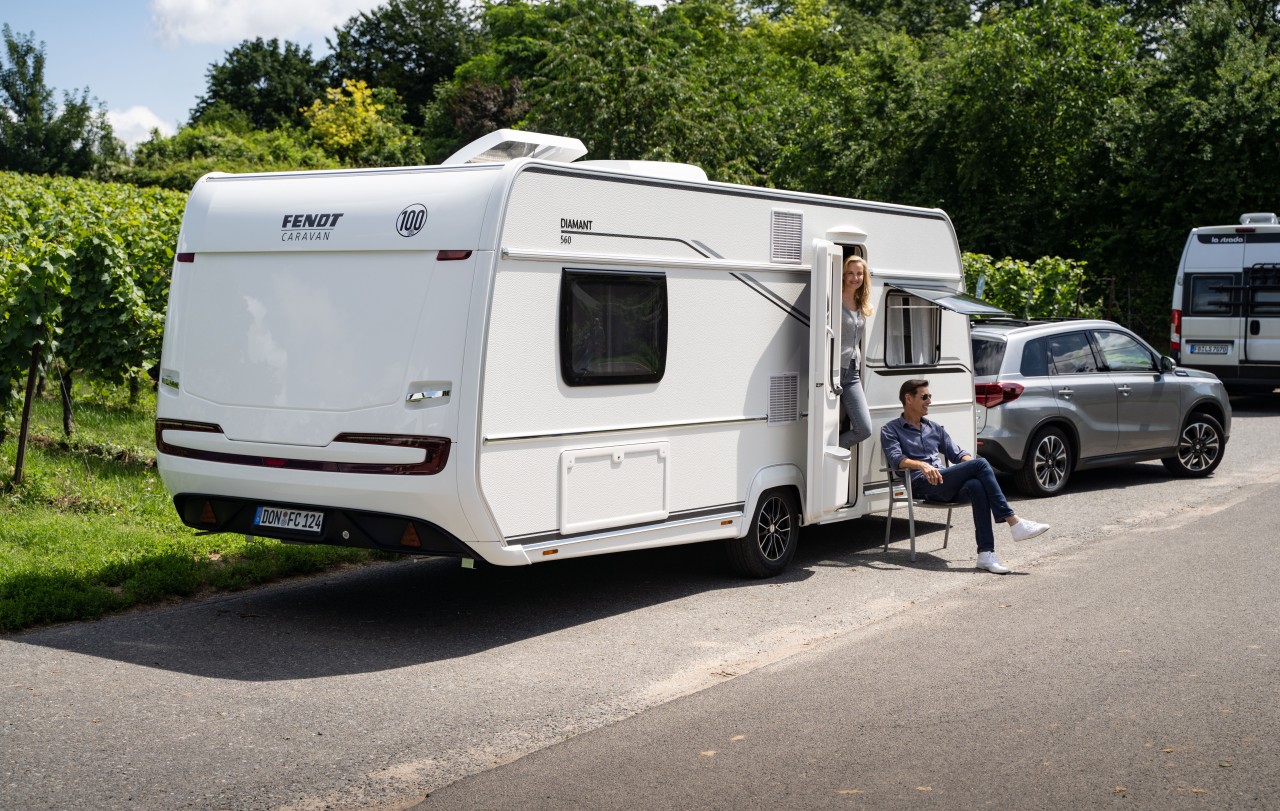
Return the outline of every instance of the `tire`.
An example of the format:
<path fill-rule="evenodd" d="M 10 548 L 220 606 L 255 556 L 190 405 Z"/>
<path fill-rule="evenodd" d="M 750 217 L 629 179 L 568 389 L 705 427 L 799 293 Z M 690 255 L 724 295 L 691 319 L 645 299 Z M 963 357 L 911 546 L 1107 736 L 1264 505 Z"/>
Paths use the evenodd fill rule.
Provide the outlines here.
<path fill-rule="evenodd" d="M 760 578 L 773 577 L 785 571 L 795 553 L 798 544 L 800 517 L 797 499 L 789 488 L 776 488 L 765 492 L 760 498 L 747 533 L 744 537 L 724 542 L 729 562 L 734 572 L 745 577 Z"/>
<path fill-rule="evenodd" d="M 1221 424 L 1212 416 L 1202 413 L 1195 413 L 1190 416 L 1179 434 L 1177 451 L 1175 455 L 1161 460 L 1168 471 L 1176 477 L 1187 478 L 1200 478 L 1209 476 L 1220 464 L 1225 448 L 1225 438 Z"/>
<path fill-rule="evenodd" d="M 1013 474 L 1014 484 L 1022 494 L 1034 497 L 1045 497 L 1055 495 L 1063 490 L 1073 470 L 1074 462 L 1071 446 L 1065 434 L 1060 428 L 1049 426 L 1038 431 L 1029 444 L 1023 467 Z"/>

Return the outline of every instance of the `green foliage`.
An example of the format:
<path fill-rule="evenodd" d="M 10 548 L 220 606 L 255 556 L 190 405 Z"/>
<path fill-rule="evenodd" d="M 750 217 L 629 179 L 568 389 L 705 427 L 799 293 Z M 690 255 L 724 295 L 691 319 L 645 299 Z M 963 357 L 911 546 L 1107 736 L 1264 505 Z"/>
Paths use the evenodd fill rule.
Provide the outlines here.
<path fill-rule="evenodd" d="M 192 114 L 192 124 L 222 124 L 236 129 L 246 123 L 254 129 L 269 130 L 291 126 L 303 126 L 302 110 L 324 94 L 324 67 L 313 60 L 310 47 L 302 48 L 291 42 L 280 43 L 278 39 L 264 40 L 260 38 L 245 40 L 228 52 L 222 62 L 212 64 L 207 71 L 207 93 L 198 99 Z"/>
<path fill-rule="evenodd" d="M 168 276 L 186 195 L 166 191 L 67 178 L 43 178 L 0 172 L 0 352 L 0 430 L 11 426 L 35 347 L 44 359 L 56 355 L 71 367 L 108 379 L 120 379 L 158 361 L 163 315 L 168 293 Z"/>
<path fill-rule="evenodd" d="M 189 191 L 200 177 L 210 172 L 253 172 L 337 168 L 341 163 L 339 159 L 326 153 L 305 130 L 286 128 L 263 131 L 239 131 L 224 123 L 191 125 L 168 137 L 155 132 L 149 140 L 137 146 L 132 165 L 119 168 L 113 179 L 129 183 Z"/>
<path fill-rule="evenodd" d="M 981 298 L 1019 317 L 1034 318 L 1073 317 L 1101 317 L 1103 307 L 1099 301 L 1089 299 L 1085 292 L 1086 275 L 1084 262 L 1054 257 L 1042 257 L 1032 262 L 1010 258 L 996 259 L 984 254 L 964 253 L 962 257 L 967 289 L 976 295 L 981 289 Z"/>
<path fill-rule="evenodd" d="M 44 85 L 45 56 L 43 43 L 36 45 L 33 35 L 14 35 L 7 24 L 3 26 L 4 53 L 0 55 L 0 170 L 82 177 L 99 174 L 109 162 L 123 158 L 123 146 L 114 138 L 104 110 L 91 100 L 87 89 L 76 93 L 64 92 L 61 105 L 55 99 L 53 90 Z"/>
<path fill-rule="evenodd" d="M 349 165 L 366 166 L 397 166 L 417 164 L 423 160 L 421 150 L 410 128 L 399 122 L 393 94 L 389 89 L 369 88 L 363 80 L 344 80 L 341 88 L 326 89 L 327 101 L 316 101 L 304 113 L 313 135 L 324 150 Z"/>

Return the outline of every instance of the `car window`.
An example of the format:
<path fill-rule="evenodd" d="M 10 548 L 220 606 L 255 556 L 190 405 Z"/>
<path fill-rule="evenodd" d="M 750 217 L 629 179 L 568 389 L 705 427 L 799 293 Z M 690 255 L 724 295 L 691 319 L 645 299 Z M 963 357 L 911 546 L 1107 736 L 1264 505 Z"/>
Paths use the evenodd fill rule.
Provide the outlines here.
<path fill-rule="evenodd" d="M 1085 332 L 1074 332 L 1051 336 L 1047 339 L 1048 351 L 1048 364 L 1050 373 L 1060 375 L 1098 372 L 1099 367 Z"/>
<path fill-rule="evenodd" d="M 1155 366 L 1151 353 L 1133 337 L 1124 333 L 1107 331 L 1095 331 L 1094 336 L 1098 343 L 1107 369 L 1111 371 L 1155 371 Z"/>
<path fill-rule="evenodd" d="M 1024 346 L 1020 367 L 1020 374 L 1027 377 L 1045 376 L 1049 374 L 1049 359 L 1048 341 L 1044 337 L 1028 341 Z"/>
<path fill-rule="evenodd" d="M 999 374 L 1006 346 L 1003 340 L 974 336 L 972 342 L 975 376 L 993 376 Z"/>

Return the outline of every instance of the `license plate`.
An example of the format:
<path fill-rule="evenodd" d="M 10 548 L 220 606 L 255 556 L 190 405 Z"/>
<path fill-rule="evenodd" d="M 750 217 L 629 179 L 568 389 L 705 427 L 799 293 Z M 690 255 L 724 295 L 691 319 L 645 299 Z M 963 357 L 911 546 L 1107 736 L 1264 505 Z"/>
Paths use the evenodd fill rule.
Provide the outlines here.
<path fill-rule="evenodd" d="M 1193 354 L 1202 354 L 1225 355 L 1229 354 L 1230 344 L 1192 344 L 1189 351 Z"/>
<path fill-rule="evenodd" d="M 322 512 L 280 508 L 265 506 L 258 506 L 253 523 L 255 526 L 299 531 L 311 533 L 321 533 L 324 515 Z"/>

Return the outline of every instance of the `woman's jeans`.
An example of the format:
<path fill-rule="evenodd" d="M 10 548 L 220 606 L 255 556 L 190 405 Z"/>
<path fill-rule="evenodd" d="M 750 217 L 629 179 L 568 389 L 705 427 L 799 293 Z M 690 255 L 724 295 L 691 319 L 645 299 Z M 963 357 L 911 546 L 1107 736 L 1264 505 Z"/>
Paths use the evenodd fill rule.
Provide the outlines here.
<path fill-rule="evenodd" d="M 841 399 L 844 410 L 850 421 L 850 428 L 841 434 L 839 440 L 841 447 L 849 449 L 871 436 L 872 430 L 871 419 L 864 391 L 861 385 L 857 362 L 855 361 L 841 373 L 841 383 L 842 388 Z"/>
<path fill-rule="evenodd" d="M 991 519 L 1002 522 L 1016 513 L 1009 505 L 987 460 L 979 457 L 940 469 L 944 480 L 939 486 L 928 483 L 922 475 L 913 474 L 912 485 L 914 497 L 943 501 L 956 501 L 969 502 L 972 508 L 978 552 L 994 552 L 994 537 Z"/>

